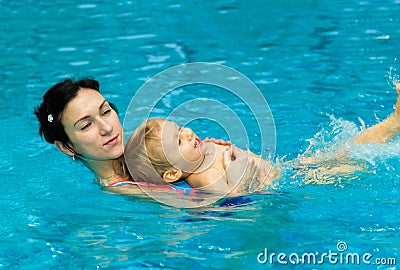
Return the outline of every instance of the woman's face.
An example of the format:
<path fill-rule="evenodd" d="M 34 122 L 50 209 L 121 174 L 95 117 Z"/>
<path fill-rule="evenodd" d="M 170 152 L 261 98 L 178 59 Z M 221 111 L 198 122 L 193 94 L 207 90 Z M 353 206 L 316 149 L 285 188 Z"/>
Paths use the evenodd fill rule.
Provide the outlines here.
<path fill-rule="evenodd" d="M 87 160 L 108 160 L 118 158 L 123 154 L 124 146 L 123 130 L 117 114 L 110 106 L 103 96 L 98 91 L 88 88 L 81 88 L 77 96 L 70 101 L 63 112 L 61 120 L 64 126 L 65 131 L 71 141 L 73 148 L 77 153 L 82 155 L 82 159 Z"/>

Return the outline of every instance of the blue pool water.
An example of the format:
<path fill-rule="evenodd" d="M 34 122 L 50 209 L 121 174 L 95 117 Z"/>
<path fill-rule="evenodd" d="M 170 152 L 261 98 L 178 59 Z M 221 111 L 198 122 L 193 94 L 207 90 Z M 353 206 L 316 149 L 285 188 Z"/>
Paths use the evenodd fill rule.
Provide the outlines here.
<path fill-rule="evenodd" d="M 267 100 L 275 119 L 277 143 L 276 157 L 285 161 L 294 159 L 299 154 L 316 154 L 319 150 L 334 151 L 336 142 L 354 135 L 360 127 L 360 117 L 368 127 L 392 113 L 396 98 L 393 81 L 399 78 L 400 28 L 400 2 L 396 0 L 354 1 L 350 0 L 262 1 L 124 1 L 26 1 L 1 1 L 0 56 L 2 67 L 0 89 L 1 160 L 0 164 L 1 184 L 0 268 L 5 269 L 254 269 L 289 269 L 295 266 L 279 264 L 276 256 L 262 265 L 257 261 L 265 259 L 263 252 L 293 254 L 335 252 L 344 256 L 349 253 L 371 254 L 373 263 L 377 258 L 387 265 L 366 265 L 361 262 L 360 269 L 397 269 L 390 257 L 400 262 L 400 165 L 400 142 L 398 138 L 388 144 L 356 147 L 350 155 L 364 164 L 367 172 L 358 172 L 348 179 L 339 177 L 333 185 L 305 185 L 302 178 L 292 178 L 290 173 L 285 174 L 268 195 L 254 195 L 199 209 L 177 209 L 147 199 L 110 194 L 95 184 L 91 172 L 76 164 L 39 138 L 32 108 L 41 102 L 42 95 L 51 85 L 67 76 L 81 77 L 90 76 L 100 81 L 104 95 L 119 107 L 121 120 L 133 94 L 148 78 L 171 66 L 196 61 L 221 63 L 242 72 L 258 86 Z M 295 269 L 353 269 L 355 265 L 325 260 L 324 264 L 299 264 Z M 212 131 L 205 129 L 198 132 L 202 136 L 209 135 Z M 338 244 L 347 244 L 347 250 L 339 251 Z M 232 107 L 236 104 L 228 99 L 226 103 Z"/>

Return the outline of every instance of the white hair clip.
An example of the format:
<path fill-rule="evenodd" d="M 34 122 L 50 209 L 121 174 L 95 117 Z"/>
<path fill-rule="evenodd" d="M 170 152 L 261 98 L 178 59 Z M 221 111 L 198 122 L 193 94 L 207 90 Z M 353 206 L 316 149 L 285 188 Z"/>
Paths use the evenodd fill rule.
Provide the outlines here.
<path fill-rule="evenodd" d="M 48 121 L 48 122 L 52 123 L 53 119 L 53 118 L 52 114 L 49 114 L 47 119 Z"/>

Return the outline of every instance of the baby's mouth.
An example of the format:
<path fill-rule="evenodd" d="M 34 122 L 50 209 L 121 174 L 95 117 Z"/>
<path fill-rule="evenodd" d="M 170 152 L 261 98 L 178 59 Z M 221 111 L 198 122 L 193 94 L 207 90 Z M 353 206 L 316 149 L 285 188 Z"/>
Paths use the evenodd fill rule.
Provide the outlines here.
<path fill-rule="evenodd" d="M 202 141 L 198 138 L 196 138 L 194 144 L 195 148 L 198 148 L 200 145 Z"/>

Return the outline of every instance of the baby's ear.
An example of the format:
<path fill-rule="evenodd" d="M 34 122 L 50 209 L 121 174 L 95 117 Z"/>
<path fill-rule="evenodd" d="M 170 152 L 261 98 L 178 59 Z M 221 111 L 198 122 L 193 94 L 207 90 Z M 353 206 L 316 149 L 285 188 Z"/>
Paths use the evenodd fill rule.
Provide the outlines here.
<path fill-rule="evenodd" d="M 181 179 L 182 175 L 182 171 L 179 169 L 172 168 L 170 169 L 169 169 L 163 173 L 163 178 L 166 182 L 171 183 L 175 182 Z"/>

